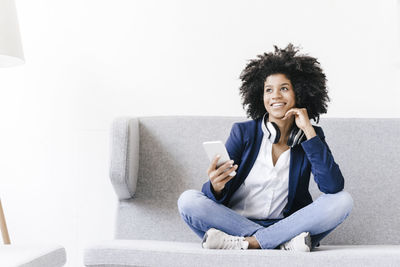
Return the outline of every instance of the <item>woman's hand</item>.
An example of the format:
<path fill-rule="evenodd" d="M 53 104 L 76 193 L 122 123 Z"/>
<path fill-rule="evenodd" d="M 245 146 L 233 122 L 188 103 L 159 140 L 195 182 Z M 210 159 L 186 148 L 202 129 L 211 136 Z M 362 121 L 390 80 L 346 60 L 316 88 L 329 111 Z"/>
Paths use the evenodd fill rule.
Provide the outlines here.
<path fill-rule="evenodd" d="M 223 164 L 216 169 L 217 163 L 220 157 L 216 156 L 213 161 L 212 161 L 210 166 L 207 171 L 207 173 L 209 177 L 214 190 L 218 196 L 222 191 L 225 186 L 226 183 L 234 177 L 229 175 L 231 172 L 236 170 L 238 166 L 238 165 L 231 166 L 234 163 L 233 160 L 228 161 Z M 226 170 L 230 167 L 232 167 L 228 170 Z"/>
<path fill-rule="evenodd" d="M 295 117 L 295 122 L 298 128 L 300 128 L 305 134 L 308 140 L 309 139 L 317 135 L 310 121 L 306 108 L 293 108 L 289 110 L 288 110 L 282 120 L 285 120 L 294 115 Z"/>

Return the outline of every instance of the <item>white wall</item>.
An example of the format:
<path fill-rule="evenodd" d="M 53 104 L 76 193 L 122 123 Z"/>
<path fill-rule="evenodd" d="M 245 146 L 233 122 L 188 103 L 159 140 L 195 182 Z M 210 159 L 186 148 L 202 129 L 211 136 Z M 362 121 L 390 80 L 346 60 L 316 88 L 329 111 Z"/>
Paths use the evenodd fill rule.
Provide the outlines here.
<path fill-rule="evenodd" d="M 246 116 L 240 104 L 238 76 L 248 60 L 263 52 L 271 51 L 273 43 L 283 47 L 289 42 L 302 46 L 304 52 L 319 58 L 328 78 L 331 101 L 326 117 L 399 117 L 399 74 L 398 9 L 396 0 L 346 1 L 227 1 L 184 1 L 72 0 L 64 1 L 42 0 L 16 0 L 26 61 L 25 65 L 16 68 L 0 69 L 1 163 L 0 193 L 13 243 L 59 243 L 67 248 L 69 266 L 80 266 L 82 262 L 82 249 L 91 242 L 112 238 L 116 199 L 108 178 L 109 125 L 114 117 L 124 115 L 209 115 Z"/>

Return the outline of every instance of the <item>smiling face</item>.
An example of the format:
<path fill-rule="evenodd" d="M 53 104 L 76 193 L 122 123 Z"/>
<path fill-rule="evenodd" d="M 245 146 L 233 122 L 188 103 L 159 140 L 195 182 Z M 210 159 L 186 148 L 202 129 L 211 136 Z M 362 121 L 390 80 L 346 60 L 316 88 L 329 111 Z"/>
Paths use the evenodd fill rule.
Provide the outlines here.
<path fill-rule="evenodd" d="M 269 114 L 269 120 L 272 121 L 283 118 L 286 112 L 291 108 L 295 107 L 295 94 L 290 80 L 283 74 L 278 73 L 270 75 L 266 78 L 264 85 L 264 105 L 266 109 Z"/>

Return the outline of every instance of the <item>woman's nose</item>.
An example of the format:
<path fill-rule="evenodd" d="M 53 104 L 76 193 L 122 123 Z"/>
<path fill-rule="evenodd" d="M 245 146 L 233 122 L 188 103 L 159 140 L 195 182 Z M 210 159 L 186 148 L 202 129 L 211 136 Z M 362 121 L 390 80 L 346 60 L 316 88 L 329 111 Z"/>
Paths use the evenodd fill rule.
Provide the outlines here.
<path fill-rule="evenodd" d="M 272 93 L 272 97 L 273 99 L 276 98 L 280 98 L 281 96 L 281 92 L 278 90 L 274 90 Z"/>

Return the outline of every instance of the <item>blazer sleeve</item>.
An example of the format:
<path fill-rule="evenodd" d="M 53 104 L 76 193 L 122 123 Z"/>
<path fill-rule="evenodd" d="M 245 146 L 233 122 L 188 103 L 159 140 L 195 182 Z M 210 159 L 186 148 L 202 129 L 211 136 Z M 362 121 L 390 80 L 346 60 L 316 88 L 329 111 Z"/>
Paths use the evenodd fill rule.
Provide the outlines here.
<path fill-rule="evenodd" d="M 301 143 L 307 157 L 311 164 L 311 170 L 314 176 L 314 179 L 317 184 L 320 191 L 324 193 L 336 193 L 342 191 L 344 187 L 344 179 L 338 165 L 334 160 L 333 156 L 330 149 L 325 140 L 325 137 L 322 128 L 318 127 L 314 127 L 315 131 L 316 129 L 317 136 L 314 137 Z"/>
<path fill-rule="evenodd" d="M 231 130 L 230 134 L 225 144 L 225 146 L 229 155 L 230 159 L 234 160 L 234 164 L 238 164 L 239 167 L 241 162 L 241 157 L 243 150 L 244 145 L 242 132 L 238 124 L 234 123 Z M 224 189 L 222 190 L 220 198 L 216 198 L 215 192 L 212 186 L 210 179 L 205 183 L 203 184 L 202 188 L 202 192 L 208 197 L 214 201 L 218 203 L 223 203 L 227 197 L 228 193 L 234 179 L 233 177 L 231 180 L 226 183 Z M 239 168 L 235 171 L 237 172 Z"/>

